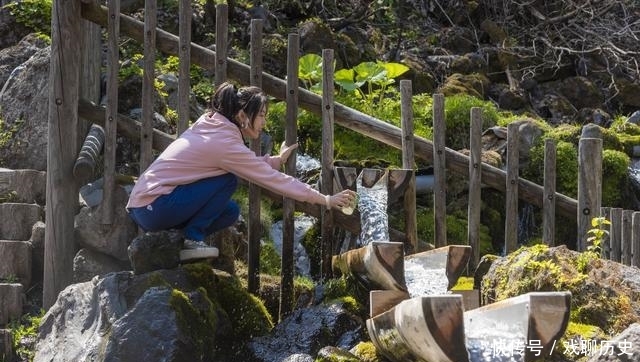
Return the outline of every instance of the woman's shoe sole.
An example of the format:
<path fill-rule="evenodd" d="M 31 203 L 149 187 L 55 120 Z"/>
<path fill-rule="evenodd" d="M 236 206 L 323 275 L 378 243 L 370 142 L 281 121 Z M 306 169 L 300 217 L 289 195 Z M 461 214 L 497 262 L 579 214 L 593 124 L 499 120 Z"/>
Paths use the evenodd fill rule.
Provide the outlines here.
<path fill-rule="evenodd" d="M 181 261 L 186 261 L 190 260 L 199 259 L 214 258 L 219 256 L 219 250 L 214 247 L 209 247 L 205 248 L 189 249 L 184 249 L 180 250 L 180 254 L 179 256 Z"/>

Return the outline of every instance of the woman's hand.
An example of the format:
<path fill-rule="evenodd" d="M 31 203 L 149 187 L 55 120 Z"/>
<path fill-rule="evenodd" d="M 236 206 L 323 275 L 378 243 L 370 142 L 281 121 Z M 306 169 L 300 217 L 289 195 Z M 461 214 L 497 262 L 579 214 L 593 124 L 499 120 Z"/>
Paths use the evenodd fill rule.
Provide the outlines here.
<path fill-rule="evenodd" d="M 340 209 L 347 206 L 351 205 L 354 201 L 357 195 L 355 191 L 346 189 L 329 197 L 329 203 L 332 208 Z"/>
<path fill-rule="evenodd" d="M 285 142 L 284 141 L 281 145 L 279 155 L 281 162 L 281 164 L 285 164 L 292 152 L 298 147 L 298 143 L 293 144 L 293 145 L 288 146 L 287 147 Z"/>

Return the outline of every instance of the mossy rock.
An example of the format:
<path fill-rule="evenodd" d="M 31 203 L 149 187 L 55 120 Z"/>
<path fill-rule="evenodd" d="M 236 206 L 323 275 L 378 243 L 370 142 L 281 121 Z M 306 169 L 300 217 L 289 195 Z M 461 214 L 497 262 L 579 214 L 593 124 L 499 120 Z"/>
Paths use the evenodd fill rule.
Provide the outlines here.
<path fill-rule="evenodd" d="M 640 317 L 636 311 L 640 310 L 640 287 L 631 277 L 638 273 L 632 268 L 612 261 L 601 259 L 593 252 L 578 253 L 564 246 L 552 247 L 542 244 L 528 247 L 522 247 L 509 255 L 495 260 L 482 280 L 481 293 L 484 304 L 495 302 L 530 292 L 539 291 L 571 291 L 571 321 L 597 326 L 610 336 L 620 332 L 633 323 L 639 321 Z"/>

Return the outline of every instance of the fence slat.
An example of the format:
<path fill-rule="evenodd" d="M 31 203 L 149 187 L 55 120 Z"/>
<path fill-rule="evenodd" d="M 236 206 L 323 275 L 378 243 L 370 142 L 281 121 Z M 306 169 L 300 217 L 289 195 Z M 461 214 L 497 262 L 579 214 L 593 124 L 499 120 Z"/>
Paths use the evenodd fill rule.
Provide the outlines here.
<path fill-rule="evenodd" d="M 262 234 L 261 220 L 261 191 L 259 186 L 250 182 L 248 187 L 249 199 L 248 241 L 249 242 L 247 258 L 248 266 L 248 290 L 252 293 L 258 293 L 260 286 L 260 280 L 259 276 L 260 268 L 260 242 Z M 253 76 L 250 77 L 250 84 L 254 86 L 261 87 L 262 83 L 262 41 L 263 37 L 262 30 L 262 21 L 254 18 L 251 23 L 250 54 L 250 71 Z M 250 147 L 258 157 L 261 155 L 261 140 L 259 139 L 250 141 Z"/>
<path fill-rule="evenodd" d="M 556 190 L 556 177 L 557 173 L 556 166 L 556 144 L 554 139 L 545 139 L 544 168 L 544 182 L 543 203 L 543 242 L 551 246 L 555 246 L 555 222 L 556 218 L 555 214 L 556 208 L 555 196 Z"/>
<path fill-rule="evenodd" d="M 507 169 L 505 201 L 505 255 L 516 250 L 518 243 L 518 189 L 519 167 L 519 129 L 520 125 L 517 121 L 507 125 L 507 160 L 506 167 Z"/>
<path fill-rule="evenodd" d="M 470 152 L 469 161 L 468 222 L 467 241 L 472 249 L 472 256 L 470 260 L 470 270 L 474 270 L 478 264 L 480 257 L 479 253 L 480 237 L 481 210 L 482 206 L 481 193 L 481 179 L 482 145 L 481 141 L 482 133 L 482 109 L 479 107 L 473 107 L 470 112 Z"/>
<path fill-rule="evenodd" d="M 227 45 L 228 47 L 228 5 L 225 3 L 216 3 L 216 37 L 215 60 L 215 81 L 216 87 L 227 80 L 228 56 Z M 243 83 L 245 84 L 250 83 L 250 80 Z"/>
<path fill-rule="evenodd" d="M 153 121 L 154 116 L 155 68 L 156 39 L 157 19 L 157 0 L 145 0 L 145 22 L 143 75 L 142 90 L 142 124 L 140 144 L 140 174 L 153 162 L 152 143 Z"/>
<path fill-rule="evenodd" d="M 622 227 L 621 250 L 621 263 L 625 265 L 631 265 L 631 258 L 633 235 L 633 210 L 622 210 Z"/>
<path fill-rule="evenodd" d="M 608 234 L 604 235 L 601 246 L 601 256 L 603 259 L 610 260 L 611 258 L 611 239 L 610 235 L 611 231 L 611 224 L 607 228 Z M 607 220 L 611 221 L 611 207 L 601 207 L 600 215 Z"/>
<path fill-rule="evenodd" d="M 632 232 L 633 234 L 631 248 L 631 260 L 630 265 L 634 267 L 640 267 L 640 212 L 634 211 L 632 215 Z"/>
<path fill-rule="evenodd" d="M 281 285 L 279 315 L 281 321 L 292 311 L 294 306 L 293 293 L 294 290 L 293 283 L 295 261 L 294 256 L 294 244 L 295 224 L 294 220 L 295 206 L 295 200 L 287 198 L 283 199 L 283 233 L 281 271 Z M 298 106 L 297 91 L 298 87 L 299 49 L 299 35 L 295 33 L 291 33 L 288 37 L 287 72 L 288 89 L 287 93 L 286 108 L 285 140 L 287 145 L 291 145 L 297 142 L 297 122 Z M 296 173 L 296 151 L 294 151 L 289 158 L 285 166 L 286 173 L 295 177 Z"/>
<path fill-rule="evenodd" d="M 610 222 L 611 222 L 609 235 L 611 252 L 610 259 L 617 262 L 621 262 L 621 255 L 622 233 L 622 208 L 611 208 L 610 213 Z"/>
<path fill-rule="evenodd" d="M 334 89 L 333 80 L 334 76 L 333 69 L 333 65 L 334 53 L 332 49 L 323 49 L 322 54 L 323 73 L 322 84 L 322 123 L 322 149 L 321 192 L 326 195 L 333 195 L 333 165 L 334 141 L 333 137 L 334 133 L 334 106 L 333 91 L 327 91 Z M 331 210 L 325 207 L 322 212 L 321 231 L 322 245 L 321 249 L 322 255 L 321 274 L 323 278 L 327 278 L 331 277 L 331 260 L 333 252 L 333 215 Z"/>
<path fill-rule="evenodd" d="M 583 138 L 579 139 L 578 154 L 578 211 L 577 215 L 578 235 L 576 246 L 576 251 L 582 251 L 586 250 L 586 241 L 588 237 L 588 230 L 591 229 L 591 219 L 599 216 L 601 201 L 602 173 L 602 139 L 598 138 Z"/>
<path fill-rule="evenodd" d="M 413 136 L 414 130 L 412 91 L 412 84 L 411 80 L 400 80 L 401 109 L 402 135 L 402 168 L 409 170 L 415 170 L 415 158 Z M 405 191 L 403 201 L 405 221 L 405 233 L 407 237 L 407 246 L 411 253 L 419 251 L 417 231 L 416 196 L 415 171 L 410 179 L 410 183 Z"/>
<path fill-rule="evenodd" d="M 190 113 L 190 107 L 189 96 L 191 91 L 190 80 L 191 52 L 191 20 L 192 14 L 191 0 L 180 0 L 179 7 L 179 67 L 178 90 L 178 99 L 177 110 L 178 114 L 177 135 L 181 134 L 189 127 Z"/>
<path fill-rule="evenodd" d="M 434 244 L 436 248 L 447 245 L 446 210 L 446 181 L 447 173 L 446 168 L 445 135 L 446 137 L 444 94 L 433 94 L 433 156 L 434 186 L 433 190 L 434 210 Z"/>

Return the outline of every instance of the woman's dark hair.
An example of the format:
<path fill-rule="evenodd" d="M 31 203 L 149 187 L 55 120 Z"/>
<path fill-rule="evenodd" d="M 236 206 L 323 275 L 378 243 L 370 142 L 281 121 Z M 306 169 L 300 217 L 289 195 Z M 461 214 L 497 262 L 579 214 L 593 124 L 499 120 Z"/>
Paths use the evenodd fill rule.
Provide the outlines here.
<path fill-rule="evenodd" d="M 267 108 L 268 104 L 268 99 L 265 93 L 258 87 L 252 86 L 242 87 L 238 89 L 235 85 L 229 82 L 224 82 L 218 86 L 213 95 L 211 108 L 214 112 L 218 112 L 237 125 L 240 126 L 235 116 L 242 110 L 246 113 L 252 125 L 255 118 L 259 113 L 263 107 Z"/>

